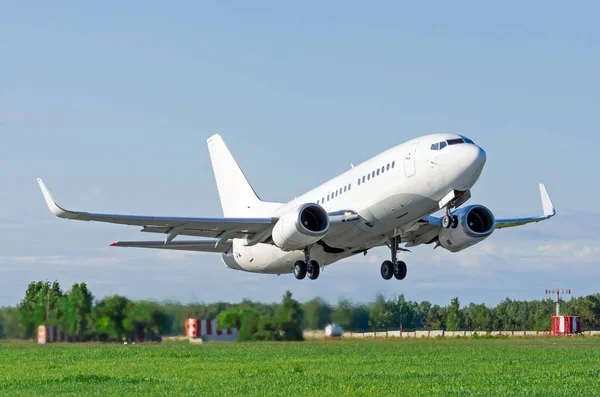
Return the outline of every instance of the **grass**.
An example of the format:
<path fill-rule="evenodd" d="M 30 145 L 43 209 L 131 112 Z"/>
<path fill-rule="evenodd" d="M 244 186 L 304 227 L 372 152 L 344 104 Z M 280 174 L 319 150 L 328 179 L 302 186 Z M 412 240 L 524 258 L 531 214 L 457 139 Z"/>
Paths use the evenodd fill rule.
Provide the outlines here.
<path fill-rule="evenodd" d="M 530 395 L 600 395 L 600 338 L 577 338 L 509 339 L 487 340 L 460 339 L 376 341 L 310 341 L 299 343 L 209 343 L 202 345 L 191 345 L 186 342 L 168 342 L 158 345 L 127 345 L 77 344 L 37 345 L 33 343 L 0 343 L 0 395 L 99 395 L 106 396 L 145 395 L 228 395 L 232 396 L 297 395 L 322 396 L 357 395 L 479 395 L 483 396 Z"/>

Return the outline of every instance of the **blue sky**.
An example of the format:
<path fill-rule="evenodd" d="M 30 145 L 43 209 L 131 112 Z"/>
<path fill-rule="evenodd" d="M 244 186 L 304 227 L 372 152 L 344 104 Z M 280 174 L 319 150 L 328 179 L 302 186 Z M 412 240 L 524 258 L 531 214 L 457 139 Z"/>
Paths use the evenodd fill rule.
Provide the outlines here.
<path fill-rule="evenodd" d="M 57 279 L 66 286 L 76 281 L 87 281 L 98 297 L 117 292 L 135 298 L 194 300 L 278 300 L 287 288 L 303 301 L 318 295 L 334 301 L 341 297 L 364 302 L 381 293 L 391 296 L 403 293 L 410 299 L 447 303 L 451 297 L 492 304 L 505 297 L 529 299 L 543 296 L 545 288 L 570 288 L 579 295 L 600 291 L 598 184 L 597 168 L 600 92 L 600 29 L 597 22 L 600 6 L 595 2 L 504 2 L 493 5 L 477 2 L 424 4 L 402 3 L 303 2 L 296 4 L 277 2 L 105 2 L 98 4 L 63 2 L 33 6 L 21 2 L 0 5 L 0 305 L 18 304 L 29 280 Z M 489 159 L 470 201 L 487 205 L 498 217 L 541 214 L 537 182 L 544 182 L 560 215 L 548 222 L 497 232 L 485 242 L 457 255 L 423 246 L 404 256 L 410 267 L 405 282 L 382 281 L 378 265 L 388 254 L 383 249 L 330 266 L 316 282 L 299 282 L 291 276 L 256 275 L 225 269 L 217 256 L 108 248 L 110 241 L 148 238 L 132 227 L 60 221 L 48 212 L 34 178 L 42 177 L 61 204 L 76 209 L 104 212 L 168 215 L 215 216 L 221 212 L 205 141 L 212 133 L 220 132 L 260 196 L 271 201 L 286 201 L 387 148 L 422 134 L 448 131 L 467 135 L 486 150 Z"/>

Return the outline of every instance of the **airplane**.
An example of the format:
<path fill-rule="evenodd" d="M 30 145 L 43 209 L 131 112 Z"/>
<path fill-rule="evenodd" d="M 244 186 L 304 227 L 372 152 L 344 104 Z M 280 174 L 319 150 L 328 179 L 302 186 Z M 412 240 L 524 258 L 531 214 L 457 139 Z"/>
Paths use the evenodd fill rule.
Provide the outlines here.
<path fill-rule="evenodd" d="M 543 221 L 554 216 L 556 212 L 544 185 L 539 185 L 544 215 L 523 218 L 497 219 L 487 207 L 478 204 L 463 206 L 471 197 L 470 190 L 478 180 L 486 162 L 486 152 L 470 139 L 462 135 L 446 133 L 422 136 L 391 148 L 350 169 L 310 191 L 286 203 L 269 202 L 260 200 L 219 134 L 210 137 L 207 142 L 223 213 L 221 218 L 171 217 L 106 214 L 73 211 L 62 208 L 57 204 L 40 178 L 38 182 L 50 211 L 59 218 L 140 226 L 142 232 L 165 234 L 165 241 L 116 241 L 109 246 L 146 248 L 219 253 L 226 267 L 242 271 L 280 275 L 292 273 L 296 279 L 317 279 L 324 267 L 358 254 L 365 254 L 374 247 L 387 246 L 390 250 L 390 259 L 381 263 L 380 272 L 383 279 L 405 279 L 407 272 L 407 263 L 398 259 L 398 253 L 423 244 L 429 244 L 454 252 L 459 252 L 488 238 L 495 230 Z M 202 239 L 182 240 L 177 236 L 203 237 Z M 446 215 L 439 217 L 431 215 L 443 209 Z"/>

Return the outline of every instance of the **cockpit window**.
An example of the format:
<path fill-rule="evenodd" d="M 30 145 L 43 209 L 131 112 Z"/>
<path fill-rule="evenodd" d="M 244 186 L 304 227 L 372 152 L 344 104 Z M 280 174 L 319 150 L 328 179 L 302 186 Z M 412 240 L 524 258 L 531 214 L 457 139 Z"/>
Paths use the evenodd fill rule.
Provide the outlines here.
<path fill-rule="evenodd" d="M 435 143 L 431 145 L 431 150 L 440 150 L 446 147 L 447 146 L 446 141 L 442 141 L 442 142 Z"/>
<path fill-rule="evenodd" d="M 447 141 L 448 145 L 453 145 L 465 143 L 465 142 L 462 138 L 459 138 L 455 139 L 451 139 Z"/>
<path fill-rule="evenodd" d="M 445 148 L 446 146 L 451 145 L 463 144 L 464 143 L 470 144 L 474 144 L 474 142 L 468 138 L 464 137 L 460 137 L 462 138 L 451 139 L 444 141 L 432 144 L 431 146 L 431 150 L 441 150 Z"/>

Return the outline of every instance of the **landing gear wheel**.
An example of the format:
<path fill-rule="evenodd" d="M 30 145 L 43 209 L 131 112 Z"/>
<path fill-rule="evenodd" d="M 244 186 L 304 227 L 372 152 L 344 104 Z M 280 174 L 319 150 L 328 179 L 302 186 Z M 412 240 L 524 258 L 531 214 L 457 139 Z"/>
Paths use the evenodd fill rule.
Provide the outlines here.
<path fill-rule="evenodd" d="M 294 267 L 294 275 L 296 279 L 300 280 L 304 279 L 307 274 L 307 266 L 306 262 L 302 261 L 296 261 Z"/>
<path fill-rule="evenodd" d="M 381 275 L 383 279 L 387 280 L 391 279 L 394 273 L 394 267 L 391 261 L 384 261 L 381 266 Z"/>
<path fill-rule="evenodd" d="M 398 280 L 402 280 L 406 277 L 407 273 L 407 266 L 405 262 L 401 261 L 399 261 L 394 268 L 394 274 L 393 272 L 394 277 Z"/>
<path fill-rule="evenodd" d="M 449 229 L 452 225 L 453 220 L 452 220 L 451 216 L 447 215 L 442 218 L 442 226 L 447 229 Z"/>
<path fill-rule="evenodd" d="M 454 215 L 452 217 L 452 221 L 451 228 L 456 229 L 459 223 L 459 221 L 458 216 Z"/>
<path fill-rule="evenodd" d="M 316 280 L 319 276 L 320 272 L 320 268 L 318 262 L 313 260 L 310 260 L 307 264 L 306 272 L 308 276 L 308 278 L 312 280 Z"/>

